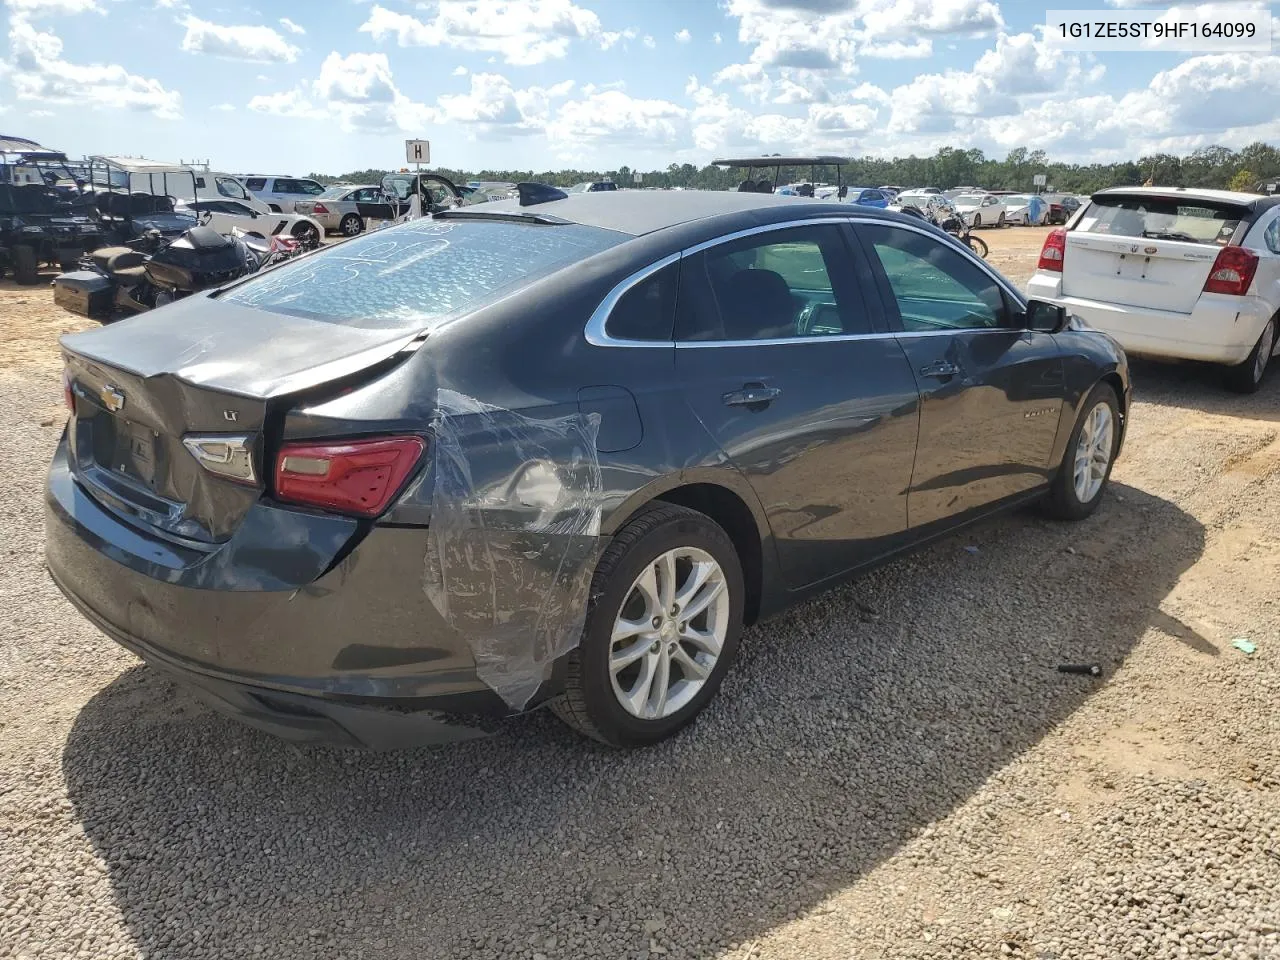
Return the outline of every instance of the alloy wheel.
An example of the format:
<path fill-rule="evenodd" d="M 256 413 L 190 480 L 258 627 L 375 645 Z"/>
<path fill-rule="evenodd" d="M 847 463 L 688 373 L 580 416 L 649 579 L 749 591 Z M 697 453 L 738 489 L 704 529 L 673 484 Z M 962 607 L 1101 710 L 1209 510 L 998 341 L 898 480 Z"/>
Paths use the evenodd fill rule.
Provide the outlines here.
<path fill-rule="evenodd" d="M 722 650 L 730 622 L 730 599 L 724 571 L 710 553 L 695 547 L 679 547 L 662 553 L 636 577 L 614 621 L 609 654 L 609 669 L 613 691 L 620 705 L 631 715 L 644 720 L 659 720 L 678 712 L 694 698 L 712 674 Z"/>
<path fill-rule="evenodd" d="M 1094 406 L 1087 416 L 1078 438 L 1074 457 L 1073 476 L 1075 495 L 1081 504 L 1090 503 L 1098 494 L 1106 478 L 1112 455 L 1114 432 L 1114 420 L 1110 406 L 1100 402 Z"/>

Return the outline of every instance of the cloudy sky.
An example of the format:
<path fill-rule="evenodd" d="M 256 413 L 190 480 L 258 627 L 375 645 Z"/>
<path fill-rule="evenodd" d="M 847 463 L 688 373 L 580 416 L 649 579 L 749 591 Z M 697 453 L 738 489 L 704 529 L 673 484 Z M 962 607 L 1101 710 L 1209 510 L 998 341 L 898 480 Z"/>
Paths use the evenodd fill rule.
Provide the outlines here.
<path fill-rule="evenodd" d="M 435 164 L 463 168 L 660 168 L 672 162 L 708 163 L 716 154 L 812 151 L 889 155 L 932 152 L 939 145 L 978 147 L 998 156 L 1018 145 L 1077 160 L 1133 157 L 1156 150 L 1182 152 L 1206 144 L 1280 139 L 1280 58 L 1267 53 L 1075 53 L 1046 48 L 1040 29 L 1046 5 L 1013 0 L 293 0 L 0 0 L 8 46 L 0 55 L 0 132 L 34 138 L 72 154 L 131 154 L 166 160 L 211 158 L 217 169 L 271 173 L 332 172 L 399 164 L 406 136 L 430 139 Z M 1143 0 L 1082 0 L 1053 6 L 1153 6 Z"/>

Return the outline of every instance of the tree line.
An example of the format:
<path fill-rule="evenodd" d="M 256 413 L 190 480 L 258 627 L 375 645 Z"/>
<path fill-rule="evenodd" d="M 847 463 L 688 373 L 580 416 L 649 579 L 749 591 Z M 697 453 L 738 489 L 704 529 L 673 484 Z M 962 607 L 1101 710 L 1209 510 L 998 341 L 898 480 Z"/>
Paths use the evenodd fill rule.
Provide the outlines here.
<path fill-rule="evenodd" d="M 1259 182 L 1280 177 L 1280 150 L 1264 142 L 1255 142 L 1236 152 L 1223 146 L 1207 146 L 1184 156 L 1163 153 L 1115 163 L 1076 164 L 1051 161 L 1043 150 L 1012 149 L 1004 159 L 987 158 L 982 150 L 945 147 L 928 157 L 856 158 L 841 167 L 842 182 L 858 186 L 894 185 L 903 187 L 932 186 L 947 189 L 961 186 L 1030 191 L 1036 174 L 1045 174 L 1047 187 L 1059 192 L 1087 194 L 1105 187 L 1135 185 L 1150 181 L 1156 185 L 1250 190 Z M 565 187 L 588 180 L 610 179 L 622 186 L 635 186 L 633 169 L 625 165 L 613 170 L 493 170 L 469 171 L 447 168 L 431 169 L 460 184 L 472 180 L 511 182 L 534 181 Z M 673 163 L 664 170 L 640 171 L 642 187 L 723 190 L 734 189 L 743 178 L 743 170 Z M 388 170 L 366 169 L 333 176 L 316 173 L 310 175 L 321 182 L 379 183 Z M 804 181 L 811 175 L 808 167 L 782 168 L 779 183 Z M 834 180 L 834 168 L 828 167 L 814 171 L 818 179 Z"/>

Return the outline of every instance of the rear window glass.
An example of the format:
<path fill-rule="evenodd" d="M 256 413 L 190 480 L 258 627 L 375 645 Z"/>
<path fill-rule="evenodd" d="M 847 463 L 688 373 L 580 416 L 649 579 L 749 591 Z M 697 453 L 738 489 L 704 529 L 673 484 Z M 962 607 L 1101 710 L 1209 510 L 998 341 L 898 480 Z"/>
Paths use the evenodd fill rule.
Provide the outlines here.
<path fill-rule="evenodd" d="M 1121 236 L 1223 245 L 1227 244 L 1240 222 L 1248 214 L 1245 209 L 1236 205 L 1189 198 L 1111 195 L 1094 197 L 1092 204 L 1075 229 L 1083 232 Z"/>
<path fill-rule="evenodd" d="M 223 297 L 227 302 L 357 327 L 383 329 L 421 329 L 505 295 L 525 284 L 628 239 L 625 234 L 577 224 L 549 226 L 493 221 L 441 221 L 425 218 L 394 227 L 374 231 L 275 268 L 228 291 Z"/>

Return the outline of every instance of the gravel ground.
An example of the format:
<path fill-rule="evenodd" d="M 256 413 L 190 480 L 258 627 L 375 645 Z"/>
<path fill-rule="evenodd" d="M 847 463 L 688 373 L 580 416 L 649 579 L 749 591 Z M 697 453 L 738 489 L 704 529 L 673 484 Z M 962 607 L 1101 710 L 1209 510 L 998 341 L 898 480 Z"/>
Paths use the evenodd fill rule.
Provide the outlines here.
<path fill-rule="evenodd" d="M 628 755 L 596 748 L 541 713 L 509 722 L 498 737 L 443 749 L 388 756 L 293 746 L 220 719 L 95 632 L 59 596 L 43 572 L 40 495 L 44 467 L 62 424 L 52 333 L 60 320 L 25 314 L 0 284 L 0 315 L 47 332 L 43 354 L 28 330 L 21 357 L 0 359 L 2 530 L 0 670 L 0 957 L 61 958 L 663 958 L 1037 957 L 1042 958 L 1280 957 L 1280 439 L 1280 376 L 1251 399 L 1225 394 L 1205 370 L 1137 365 L 1132 429 L 1110 498 L 1091 521 L 1064 527 L 1023 512 L 968 531 L 748 632 L 740 661 L 707 717 L 670 744 Z M 986 231 L 997 264 L 1024 280 L 1043 231 Z M 1101 680 L 1057 673 L 1061 662 L 1103 664 Z M 1258 645 L 1251 657 L 1230 645 L 1239 636 Z"/>

